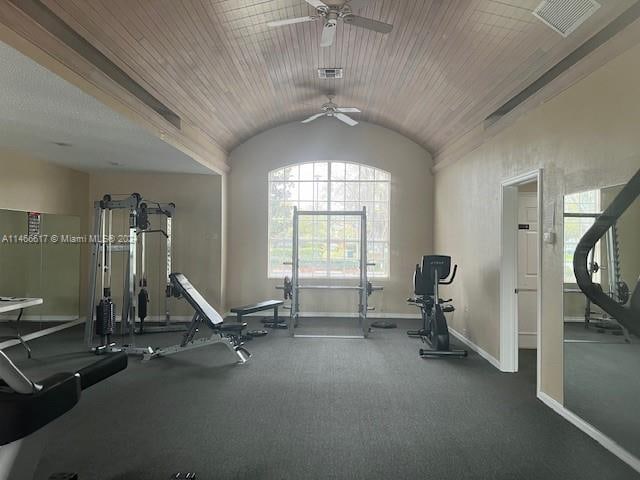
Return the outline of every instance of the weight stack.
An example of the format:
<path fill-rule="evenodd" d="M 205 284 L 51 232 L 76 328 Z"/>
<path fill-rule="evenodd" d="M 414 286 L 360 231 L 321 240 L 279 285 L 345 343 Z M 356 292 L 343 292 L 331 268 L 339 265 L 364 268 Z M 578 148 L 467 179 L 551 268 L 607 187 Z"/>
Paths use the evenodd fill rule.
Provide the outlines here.
<path fill-rule="evenodd" d="M 96 334 L 103 337 L 112 335 L 114 330 L 115 322 L 115 306 L 110 298 L 102 298 L 96 308 Z"/>

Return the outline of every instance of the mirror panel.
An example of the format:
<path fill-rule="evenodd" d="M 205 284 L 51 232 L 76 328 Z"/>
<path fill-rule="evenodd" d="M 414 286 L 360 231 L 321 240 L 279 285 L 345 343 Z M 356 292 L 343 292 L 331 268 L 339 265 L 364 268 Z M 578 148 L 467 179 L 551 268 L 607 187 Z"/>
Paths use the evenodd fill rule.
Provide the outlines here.
<path fill-rule="evenodd" d="M 43 298 L 43 305 L 25 308 L 18 327 L 23 336 L 45 331 L 49 328 L 79 319 L 81 243 L 71 241 L 72 237 L 78 238 L 80 234 L 80 217 L 44 213 L 40 214 L 37 222 L 31 217 L 32 225 L 40 224 L 36 230 L 29 230 L 29 213 L 22 211 L 0 210 L 0 297 Z M 16 338 L 16 321 L 19 311 L 13 311 L 0 314 L 0 346 Z"/>
<path fill-rule="evenodd" d="M 640 456 L 640 417 L 637 412 L 637 400 L 640 395 L 640 339 L 628 332 L 596 305 L 591 304 L 575 283 L 572 262 L 577 243 L 594 221 L 594 217 L 608 206 L 625 185 L 618 185 L 582 192 L 569 193 L 565 196 L 564 237 L 564 394 L 566 407 L 636 456 Z M 604 292 L 622 304 L 629 305 L 629 297 L 636 287 L 640 273 L 640 199 L 636 199 L 590 253 L 589 263 L 593 281 L 600 284 Z"/>

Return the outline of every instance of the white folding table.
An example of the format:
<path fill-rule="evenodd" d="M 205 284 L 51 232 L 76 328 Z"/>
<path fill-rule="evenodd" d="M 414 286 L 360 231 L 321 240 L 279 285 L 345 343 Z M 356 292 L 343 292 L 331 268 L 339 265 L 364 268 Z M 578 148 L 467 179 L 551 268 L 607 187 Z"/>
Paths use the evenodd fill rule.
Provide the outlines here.
<path fill-rule="evenodd" d="M 16 333 L 15 336 L 5 337 L 19 340 L 27 352 L 28 357 L 31 358 L 31 349 L 22 337 L 20 329 L 20 321 L 22 317 L 24 309 L 30 307 L 39 305 L 43 303 L 43 298 L 6 297 L 0 297 L 0 314 L 6 313 L 14 311 L 19 311 L 17 319 L 15 321 L 14 325 Z"/>

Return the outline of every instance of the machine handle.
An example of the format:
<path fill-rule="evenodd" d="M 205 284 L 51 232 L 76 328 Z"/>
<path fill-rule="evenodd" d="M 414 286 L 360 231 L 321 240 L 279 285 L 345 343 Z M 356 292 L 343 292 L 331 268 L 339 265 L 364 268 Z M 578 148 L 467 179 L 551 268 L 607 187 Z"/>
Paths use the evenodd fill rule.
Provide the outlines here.
<path fill-rule="evenodd" d="M 446 285 L 452 284 L 454 280 L 457 272 L 457 264 L 455 264 L 451 275 L 449 279 L 445 281 L 439 281 L 439 284 Z"/>
<path fill-rule="evenodd" d="M 86 389 L 115 374 L 127 368 L 128 362 L 128 355 L 124 352 L 120 352 L 111 355 L 80 370 L 75 374 L 79 375 L 82 390 Z"/>

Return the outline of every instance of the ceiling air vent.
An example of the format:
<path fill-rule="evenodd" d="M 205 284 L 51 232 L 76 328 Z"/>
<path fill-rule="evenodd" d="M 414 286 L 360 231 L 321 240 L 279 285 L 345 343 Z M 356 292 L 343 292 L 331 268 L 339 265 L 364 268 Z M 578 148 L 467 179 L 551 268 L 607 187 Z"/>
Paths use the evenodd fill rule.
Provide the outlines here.
<path fill-rule="evenodd" d="M 533 15 L 564 37 L 568 36 L 597 10 L 600 8 L 600 4 L 593 0 L 543 0 L 533 12 Z"/>
<path fill-rule="evenodd" d="M 343 76 L 343 68 L 318 68 L 318 72 L 319 78 L 324 79 L 341 79 Z"/>

